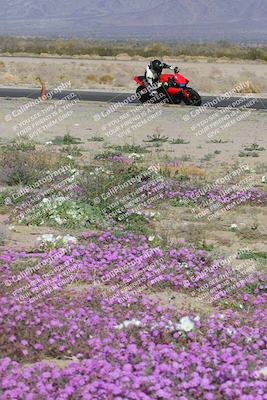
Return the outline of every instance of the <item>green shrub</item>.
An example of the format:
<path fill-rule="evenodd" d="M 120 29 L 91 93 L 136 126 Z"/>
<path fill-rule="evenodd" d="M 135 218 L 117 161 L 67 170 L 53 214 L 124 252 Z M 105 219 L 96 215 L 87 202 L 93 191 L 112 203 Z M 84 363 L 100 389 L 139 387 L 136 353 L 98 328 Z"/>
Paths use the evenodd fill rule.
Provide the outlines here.
<path fill-rule="evenodd" d="M 77 146 L 73 146 L 69 145 L 69 146 L 64 147 L 60 149 L 61 152 L 65 154 L 67 154 L 67 158 L 70 157 L 78 157 L 82 156 L 82 150 Z"/>
<path fill-rule="evenodd" d="M 2 146 L 1 149 L 3 151 L 22 151 L 26 152 L 28 151 L 32 151 L 36 150 L 35 144 L 26 142 L 16 143 L 15 141 L 15 143 Z"/>
<path fill-rule="evenodd" d="M 195 206 L 195 202 L 194 204 L 193 200 L 189 199 L 178 198 L 174 198 L 170 200 L 170 205 L 174 206 L 175 207 L 181 207 L 194 208 Z"/>
<path fill-rule="evenodd" d="M 100 136 L 92 136 L 91 138 L 87 139 L 89 142 L 100 142 L 104 141 L 104 138 Z"/>
<path fill-rule="evenodd" d="M 156 134 L 148 135 L 146 140 L 144 141 L 147 142 L 163 142 L 161 143 L 167 142 L 169 141 L 169 137 L 164 135 L 162 135 L 160 133 Z"/>
<path fill-rule="evenodd" d="M 75 228 L 96 227 L 104 220 L 99 209 L 96 205 L 91 205 L 81 201 L 70 200 L 63 197 L 52 197 L 50 198 L 44 198 L 38 206 L 33 208 L 23 216 L 21 218 L 18 222 L 25 224 L 29 224 L 38 226 L 43 225 L 60 226 L 68 228 Z"/>
<path fill-rule="evenodd" d="M 267 260 L 267 252 L 262 252 L 250 251 L 248 252 L 242 252 L 239 256 L 238 258 L 241 259 L 245 260 L 249 259 L 256 260 Z"/>
<path fill-rule="evenodd" d="M 55 139 L 52 140 L 52 143 L 55 145 L 67 145 L 76 144 L 80 144 L 82 143 L 80 138 L 77 138 L 72 136 L 68 133 L 63 136 L 56 136 Z"/>
<path fill-rule="evenodd" d="M 176 138 L 178 139 L 171 139 L 170 142 L 172 144 L 189 144 L 190 142 L 185 140 L 181 138 Z"/>
<path fill-rule="evenodd" d="M 127 153 L 134 153 L 138 154 L 149 153 L 149 149 L 148 151 L 144 146 L 140 145 L 136 145 L 126 144 L 124 145 L 117 145 L 109 146 L 109 148 L 111 148 L 118 152 L 120 153 L 118 154 Z"/>
<path fill-rule="evenodd" d="M 251 151 L 240 151 L 239 153 L 239 157 L 259 157 L 259 154 L 256 152 L 249 150 Z"/>
<path fill-rule="evenodd" d="M 265 151 L 265 148 L 260 146 L 256 143 L 252 143 L 251 145 L 244 148 L 245 151 L 251 151 L 249 152 L 258 151 Z"/>

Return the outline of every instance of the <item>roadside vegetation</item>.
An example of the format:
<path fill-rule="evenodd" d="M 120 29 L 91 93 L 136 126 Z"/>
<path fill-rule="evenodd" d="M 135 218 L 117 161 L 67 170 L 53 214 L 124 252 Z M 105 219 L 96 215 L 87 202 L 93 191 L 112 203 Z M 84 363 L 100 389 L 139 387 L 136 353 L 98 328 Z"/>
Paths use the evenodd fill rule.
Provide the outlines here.
<path fill-rule="evenodd" d="M 151 57 L 155 56 L 160 57 L 168 56 L 173 57 L 185 56 L 194 57 L 221 58 L 251 60 L 258 60 L 267 61 L 267 45 L 260 46 L 232 44 L 232 43 L 221 41 L 214 43 L 174 43 L 162 42 L 122 41 L 113 40 L 107 41 L 98 41 L 78 39 L 64 39 L 24 38 L 20 37 L 0 36 L 0 52 L 3 54 L 24 54 L 72 56 L 109 56 L 114 57 L 123 54 L 132 57 L 138 56 L 147 57 Z M 93 78 L 88 74 L 88 81 Z M 108 76 L 102 79 L 110 79 Z"/>

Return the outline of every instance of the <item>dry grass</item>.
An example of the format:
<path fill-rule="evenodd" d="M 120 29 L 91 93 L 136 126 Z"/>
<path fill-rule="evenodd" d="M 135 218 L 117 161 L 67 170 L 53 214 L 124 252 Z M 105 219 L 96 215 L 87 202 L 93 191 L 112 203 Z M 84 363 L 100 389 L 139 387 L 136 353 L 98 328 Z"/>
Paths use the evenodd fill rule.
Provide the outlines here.
<path fill-rule="evenodd" d="M 88 74 L 85 79 L 88 81 L 98 82 L 97 81 L 97 76 L 94 74 Z"/>
<path fill-rule="evenodd" d="M 247 86 L 242 88 L 236 92 L 240 93 L 261 93 L 261 90 L 259 86 L 254 83 L 250 81 L 248 81 Z"/>
<path fill-rule="evenodd" d="M 180 166 L 166 166 L 161 168 L 161 174 L 164 176 L 173 177 L 178 175 L 191 176 L 196 176 L 203 177 L 206 175 L 205 171 L 201 168 L 196 166 L 190 165 L 184 165 L 184 164 Z"/>
<path fill-rule="evenodd" d="M 100 84 L 109 85 L 113 82 L 114 78 L 110 75 L 104 75 L 100 77 L 98 81 Z"/>
<path fill-rule="evenodd" d="M 12 150 L 1 153 L 0 166 L 0 183 L 9 186 L 20 184 L 29 185 L 42 177 L 50 171 L 54 171 L 62 166 L 67 160 L 62 154 L 49 151 L 39 151 L 23 152 L 17 150 L 13 151 Z"/>
<path fill-rule="evenodd" d="M 66 59 L 37 59 L 5 58 L 0 65 L 0 85 L 10 84 L 15 85 L 40 86 L 38 78 L 46 82 L 47 87 L 56 87 L 62 82 L 66 82 L 70 81 L 72 88 L 98 88 L 107 87 L 124 88 L 127 90 L 135 91 L 136 85 L 133 79 L 134 75 L 142 75 L 149 60 L 145 59 L 141 61 L 118 59 L 119 60 L 105 59 L 92 60 Z M 252 93 L 267 92 L 266 67 L 264 64 L 251 63 L 250 64 L 218 62 L 208 63 L 206 61 L 198 62 L 185 62 L 180 59 L 173 60 L 165 58 L 165 61 L 180 67 L 181 73 L 190 79 L 190 85 L 200 91 L 210 93 L 220 93 L 231 90 L 239 83 L 246 82 L 251 82 L 248 88 L 243 90 Z"/>

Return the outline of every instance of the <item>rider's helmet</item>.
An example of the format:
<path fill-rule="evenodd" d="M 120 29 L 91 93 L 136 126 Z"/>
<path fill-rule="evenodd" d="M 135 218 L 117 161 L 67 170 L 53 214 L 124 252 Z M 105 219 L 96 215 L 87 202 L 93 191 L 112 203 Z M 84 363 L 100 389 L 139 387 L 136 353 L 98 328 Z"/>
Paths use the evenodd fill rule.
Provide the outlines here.
<path fill-rule="evenodd" d="M 153 60 L 155 61 L 151 61 L 150 65 L 150 69 L 151 69 L 157 73 L 157 74 L 161 74 L 163 69 L 163 65 L 161 61 L 159 60 Z"/>

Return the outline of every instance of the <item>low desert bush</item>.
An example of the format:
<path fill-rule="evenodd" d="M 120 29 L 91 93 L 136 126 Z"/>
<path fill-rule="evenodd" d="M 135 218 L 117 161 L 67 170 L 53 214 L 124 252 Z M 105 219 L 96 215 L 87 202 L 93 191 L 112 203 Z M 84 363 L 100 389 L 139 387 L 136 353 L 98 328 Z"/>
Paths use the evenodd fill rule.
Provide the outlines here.
<path fill-rule="evenodd" d="M 245 147 L 244 150 L 247 151 L 252 151 L 250 152 L 257 151 L 265 151 L 265 148 L 261 146 L 256 143 L 252 143 L 251 145 Z"/>
<path fill-rule="evenodd" d="M 104 140 L 104 138 L 100 136 L 92 136 L 91 138 L 87 139 L 89 142 L 103 142 Z"/>
<path fill-rule="evenodd" d="M 67 155 L 67 158 L 71 159 L 75 157 L 81 157 L 82 155 L 82 149 L 75 145 L 72 146 L 70 145 L 67 146 L 60 149 L 61 152 Z"/>
<path fill-rule="evenodd" d="M 68 199 L 61 196 L 59 197 L 44 198 L 38 206 L 39 207 L 34 207 L 21 218 L 18 222 L 25 224 L 29 224 L 38 226 L 45 224 L 49 226 L 53 226 L 69 228 L 74 228 L 97 227 L 98 223 L 101 222 L 102 218 L 99 208 L 95 205 L 90 205 L 85 202 Z"/>
<path fill-rule="evenodd" d="M 171 144 L 188 144 L 191 142 L 184 140 L 186 139 L 180 138 L 174 139 L 174 138 L 169 141 Z"/>
<path fill-rule="evenodd" d="M 10 186 L 15 185 L 28 185 L 43 177 L 49 171 L 55 170 L 67 164 L 69 160 L 62 154 L 45 151 L 40 151 L 24 152 L 15 150 L 17 151 L 7 151 L 2 153 L 0 161 L 0 180 L 1 184 Z"/>
<path fill-rule="evenodd" d="M 56 145 L 64 145 L 79 144 L 81 143 L 81 139 L 76 137 L 71 136 L 69 133 L 68 133 L 63 136 L 56 136 L 52 141 L 53 144 Z"/>
<path fill-rule="evenodd" d="M 123 144 L 125 145 L 112 145 L 108 147 L 111 148 L 115 151 L 121 153 L 127 153 L 125 154 L 132 153 L 141 154 L 145 153 L 149 153 L 149 149 L 148 151 L 145 146 L 139 145 L 127 144 Z"/>
<path fill-rule="evenodd" d="M 22 142 L 18 143 L 14 142 L 14 143 L 2 146 L 1 149 L 3 151 L 22 151 L 26 152 L 28 151 L 32 151 L 36 149 L 35 144 L 28 142 Z"/>
<path fill-rule="evenodd" d="M 86 76 L 86 80 L 89 81 L 97 82 L 97 76 L 94 74 L 89 74 Z"/>
<path fill-rule="evenodd" d="M 143 141 L 148 142 L 154 142 L 152 143 L 157 142 L 167 142 L 169 141 L 169 137 L 165 135 L 161 135 L 160 133 L 156 133 L 155 135 L 155 133 L 151 135 L 147 135 L 147 139 Z"/>
<path fill-rule="evenodd" d="M 114 78 L 110 75 L 104 75 L 100 77 L 98 81 L 101 84 L 111 84 L 113 82 Z"/>
<path fill-rule="evenodd" d="M 80 178 L 79 184 L 87 203 L 94 205 L 96 204 L 103 212 L 108 214 L 120 209 L 124 209 L 125 204 L 127 204 L 136 197 L 137 199 L 142 193 L 136 193 L 132 198 L 129 192 L 129 190 L 132 194 L 146 182 L 152 181 L 155 176 L 155 172 L 146 168 L 136 166 L 136 164 L 108 163 L 104 166 L 94 167 L 89 167 L 85 168 Z"/>

